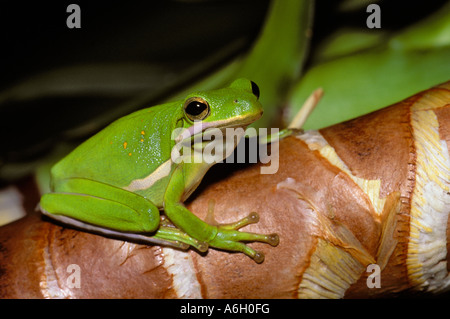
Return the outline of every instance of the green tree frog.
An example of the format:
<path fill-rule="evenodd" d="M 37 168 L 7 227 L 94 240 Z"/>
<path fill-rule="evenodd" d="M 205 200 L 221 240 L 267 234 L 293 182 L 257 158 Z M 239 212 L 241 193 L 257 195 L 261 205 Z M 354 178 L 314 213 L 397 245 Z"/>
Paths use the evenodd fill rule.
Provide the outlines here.
<path fill-rule="evenodd" d="M 208 170 L 214 163 L 187 161 L 176 163 L 172 160 L 171 152 L 176 142 L 172 135 L 175 129 L 184 128 L 191 133 L 186 139 L 204 132 L 208 128 L 245 128 L 262 116 L 262 107 L 259 101 L 259 89 L 255 83 L 246 79 L 237 79 L 227 88 L 192 93 L 182 100 L 139 110 L 116 121 L 83 143 L 51 168 L 51 192 L 43 195 L 40 202 L 40 209 L 44 214 L 62 222 L 86 230 L 126 239 L 134 239 L 157 244 L 167 244 L 183 248 L 191 246 L 202 252 L 207 251 L 208 247 L 244 253 L 259 263 L 264 260 L 264 254 L 249 247 L 245 242 L 258 241 L 275 246 L 280 242 L 277 234 L 261 234 L 238 231 L 241 227 L 259 221 L 256 212 L 232 224 L 210 224 L 200 219 L 187 209 L 183 203 L 197 187 Z M 193 143 L 192 148 L 204 148 L 205 142 Z M 199 121 L 201 130 L 193 131 Z M 164 211 L 166 219 L 161 218 L 160 210 Z"/>

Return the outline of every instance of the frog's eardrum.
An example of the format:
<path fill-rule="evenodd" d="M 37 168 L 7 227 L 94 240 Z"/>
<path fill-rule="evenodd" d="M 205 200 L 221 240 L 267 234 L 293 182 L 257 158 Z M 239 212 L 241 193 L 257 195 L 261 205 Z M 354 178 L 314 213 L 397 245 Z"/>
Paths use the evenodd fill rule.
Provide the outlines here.
<path fill-rule="evenodd" d="M 450 223 L 450 81 L 383 109 L 347 122 L 281 140 L 279 147 L 279 171 L 272 175 L 261 175 L 259 165 L 247 166 L 219 179 L 215 173 L 230 168 L 220 164 L 204 179 L 206 183 L 187 206 L 201 218 L 206 218 L 209 205 L 214 200 L 215 219 L 222 223 L 230 222 L 253 211 L 259 212 L 260 222 L 246 227 L 245 232 L 277 232 L 280 236 L 280 246 L 272 247 L 257 243 L 251 244 L 257 249 L 263 247 L 266 255 L 264 263 L 257 264 L 244 255 L 210 249 L 206 255 L 193 251 L 182 251 L 156 246 L 147 246 L 110 239 L 62 227 L 45 220 L 35 213 L 2 228 L 0 232 L 0 297 L 17 298 L 269 298 L 320 298 L 383 297 L 408 291 L 440 293 L 450 289 L 449 263 Z M 31 213 L 39 197 L 29 182 L 20 184 L 26 193 L 25 205 Z"/>

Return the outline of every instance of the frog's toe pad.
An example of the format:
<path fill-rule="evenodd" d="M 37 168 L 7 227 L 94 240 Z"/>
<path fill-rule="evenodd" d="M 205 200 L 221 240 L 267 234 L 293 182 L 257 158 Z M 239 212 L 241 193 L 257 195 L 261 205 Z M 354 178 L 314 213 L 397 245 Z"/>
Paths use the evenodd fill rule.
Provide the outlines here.
<path fill-rule="evenodd" d="M 259 214 L 255 212 L 253 212 L 249 214 L 246 218 L 248 222 L 248 224 L 251 224 L 258 223 L 260 218 L 259 219 Z"/>
<path fill-rule="evenodd" d="M 252 257 L 255 262 L 259 264 L 263 262 L 265 258 L 265 255 L 261 252 L 256 251 L 253 257 Z"/>
<path fill-rule="evenodd" d="M 276 233 L 268 235 L 267 236 L 267 240 L 266 242 L 272 246 L 276 247 L 279 243 L 279 238 L 278 234 L 274 234 Z"/>
<path fill-rule="evenodd" d="M 194 247 L 200 252 L 206 252 L 209 248 L 209 247 L 208 243 L 204 242 L 199 242 L 197 246 Z"/>

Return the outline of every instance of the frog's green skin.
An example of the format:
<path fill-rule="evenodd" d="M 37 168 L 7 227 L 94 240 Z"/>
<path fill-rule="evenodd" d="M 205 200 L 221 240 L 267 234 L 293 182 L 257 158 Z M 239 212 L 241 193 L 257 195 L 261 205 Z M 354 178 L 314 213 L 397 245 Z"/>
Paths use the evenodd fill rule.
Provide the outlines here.
<path fill-rule="evenodd" d="M 190 245 L 201 251 L 206 251 L 209 246 L 225 250 L 243 252 L 258 262 L 263 262 L 264 255 L 247 246 L 241 241 L 258 241 L 268 243 L 274 246 L 278 244 L 277 234 L 265 235 L 237 231 L 241 227 L 258 221 L 257 215 L 253 214 L 233 224 L 223 225 L 211 225 L 198 218 L 183 205 L 183 201 L 194 191 L 207 171 L 215 163 L 174 163 L 171 159 L 171 151 L 175 144 L 171 134 L 175 128 L 194 129 L 193 119 L 201 120 L 203 131 L 207 128 L 245 127 L 259 118 L 262 114 L 262 107 L 258 100 L 259 90 L 253 82 L 245 79 L 238 79 L 227 88 L 190 94 L 184 101 L 177 101 L 141 110 L 119 119 L 81 145 L 55 165 L 51 171 L 51 184 L 52 192 L 42 196 L 40 203 L 41 211 L 51 217 L 87 230 L 92 230 L 125 238 L 146 239 L 151 242 L 159 244 L 170 243 L 185 248 Z M 159 210 L 164 210 L 166 216 L 175 227 L 162 223 Z M 202 114 L 194 114 L 193 105 L 198 105 Z M 189 105 L 192 101 L 201 103 Z"/>

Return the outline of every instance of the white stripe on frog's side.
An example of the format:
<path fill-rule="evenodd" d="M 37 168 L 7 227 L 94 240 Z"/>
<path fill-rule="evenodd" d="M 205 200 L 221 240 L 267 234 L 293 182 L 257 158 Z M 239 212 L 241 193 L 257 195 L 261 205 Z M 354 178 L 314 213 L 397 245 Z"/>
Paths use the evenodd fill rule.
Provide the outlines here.
<path fill-rule="evenodd" d="M 132 181 L 128 186 L 124 187 L 124 189 L 132 192 L 140 190 L 144 190 L 149 188 L 156 183 L 156 182 L 169 175 L 171 171 L 171 167 L 172 163 L 171 158 L 160 165 L 157 169 L 147 176 L 141 179 L 137 179 Z"/>

